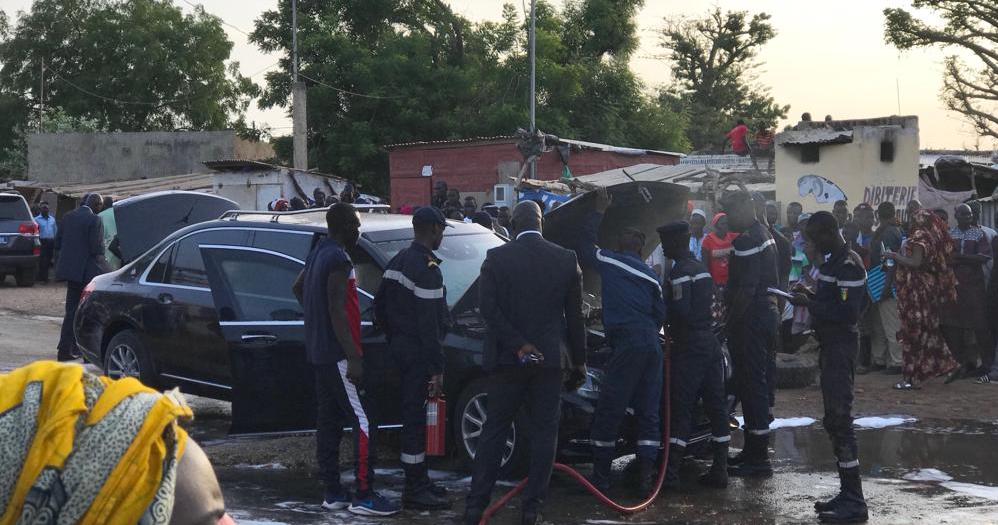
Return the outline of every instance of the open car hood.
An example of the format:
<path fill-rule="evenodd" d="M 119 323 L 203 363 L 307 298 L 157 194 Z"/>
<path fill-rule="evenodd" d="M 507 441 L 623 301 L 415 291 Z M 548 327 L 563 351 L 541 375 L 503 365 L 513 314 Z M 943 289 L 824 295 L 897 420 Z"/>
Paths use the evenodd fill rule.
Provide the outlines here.
<path fill-rule="evenodd" d="M 239 205 L 234 201 L 211 194 L 186 191 L 162 191 L 129 198 L 115 203 L 113 208 L 120 248 L 125 261 L 132 261 L 171 234 L 190 225 L 219 218 L 226 211 L 239 209 Z"/>
<path fill-rule="evenodd" d="M 689 190 L 685 186 L 662 182 L 627 182 L 606 187 L 612 197 L 612 204 L 603 219 L 598 236 L 598 244 L 609 249 L 617 249 L 617 235 L 626 227 L 636 228 L 645 234 L 646 240 L 643 257 L 647 257 L 660 244 L 657 228 L 669 222 L 686 219 Z M 543 232 L 545 238 L 568 249 L 575 249 L 584 222 L 594 208 L 595 192 L 589 192 L 577 196 L 559 207 L 545 214 Z M 584 293 L 592 297 L 587 301 L 593 306 L 600 304 L 600 276 L 594 269 L 584 269 Z"/>

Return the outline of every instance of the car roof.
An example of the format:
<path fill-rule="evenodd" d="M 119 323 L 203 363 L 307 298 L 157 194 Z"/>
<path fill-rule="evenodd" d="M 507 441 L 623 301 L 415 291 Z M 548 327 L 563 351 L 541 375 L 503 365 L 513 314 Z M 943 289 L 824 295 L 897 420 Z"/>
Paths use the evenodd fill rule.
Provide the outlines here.
<path fill-rule="evenodd" d="M 326 208 L 289 212 L 252 211 L 248 212 L 236 211 L 226 213 L 219 220 L 210 222 L 214 226 L 239 224 L 277 228 L 290 226 L 312 231 L 326 231 Z M 361 206 L 360 211 L 361 222 L 360 233 L 365 234 L 374 234 L 397 231 L 412 231 L 412 216 L 408 215 L 373 212 L 367 214 Z M 459 221 L 449 220 L 445 235 L 485 233 L 489 231 L 478 225 Z"/>

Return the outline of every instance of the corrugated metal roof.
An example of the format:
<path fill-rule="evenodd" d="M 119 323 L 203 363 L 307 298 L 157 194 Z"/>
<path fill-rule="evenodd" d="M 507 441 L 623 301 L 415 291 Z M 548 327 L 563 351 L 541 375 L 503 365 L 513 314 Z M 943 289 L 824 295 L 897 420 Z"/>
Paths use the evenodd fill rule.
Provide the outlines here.
<path fill-rule="evenodd" d="M 38 182 L 26 182 L 21 186 L 49 190 L 59 194 L 74 197 L 81 197 L 87 193 L 98 193 L 120 199 L 153 192 L 173 190 L 195 191 L 207 193 L 212 193 L 212 173 L 201 173 L 142 179 L 119 181 L 58 184 Z"/>
<path fill-rule="evenodd" d="M 221 172 L 246 172 L 265 171 L 284 170 L 323 177 L 345 182 L 347 182 L 347 180 L 335 175 L 320 172 L 312 170 L 300 170 L 290 167 L 273 164 L 260 161 L 235 159 L 221 159 L 223 160 L 208 161 L 202 162 L 205 166 L 213 170 Z"/>
<path fill-rule="evenodd" d="M 838 144 L 851 143 L 853 138 L 853 130 L 837 130 L 829 128 L 821 127 L 777 133 L 775 141 L 777 145 L 796 145 L 819 144 Z"/>
<path fill-rule="evenodd" d="M 673 157 L 684 157 L 682 153 L 635 148 L 623 147 L 571 139 L 559 138 L 559 143 L 577 147 L 575 148 L 610 152 L 625 155 L 657 155 Z M 457 145 L 475 143 L 514 143 L 518 140 L 516 136 L 507 136 L 478 137 L 430 141 L 411 142 L 386 145 L 385 148 L 389 150 L 411 147 Z"/>

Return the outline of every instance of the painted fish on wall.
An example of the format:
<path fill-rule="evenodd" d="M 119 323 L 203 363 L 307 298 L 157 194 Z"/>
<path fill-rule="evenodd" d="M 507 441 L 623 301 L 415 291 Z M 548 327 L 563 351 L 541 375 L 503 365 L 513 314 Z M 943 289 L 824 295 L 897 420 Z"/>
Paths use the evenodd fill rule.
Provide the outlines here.
<path fill-rule="evenodd" d="M 809 195 L 813 195 L 817 203 L 824 204 L 830 204 L 840 200 L 848 200 L 846 195 L 843 190 L 831 181 L 823 177 L 815 175 L 806 175 L 798 178 L 798 188 L 800 197 L 805 197 Z"/>

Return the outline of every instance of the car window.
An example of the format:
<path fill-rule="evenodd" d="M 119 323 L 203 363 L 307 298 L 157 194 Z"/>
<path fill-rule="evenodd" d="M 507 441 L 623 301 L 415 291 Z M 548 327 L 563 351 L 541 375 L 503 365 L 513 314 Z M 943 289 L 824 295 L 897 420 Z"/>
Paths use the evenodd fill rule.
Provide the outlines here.
<path fill-rule="evenodd" d="M 313 240 L 313 234 L 307 234 L 293 233 L 285 231 L 260 231 L 258 230 L 253 232 L 253 246 L 257 248 L 268 250 L 287 255 L 304 261 L 306 258 L 311 248 Z"/>
<path fill-rule="evenodd" d="M 172 245 L 165 250 L 152 266 L 147 276 L 146 281 L 152 283 L 164 283 L 168 266 L 174 250 L 174 245 Z"/>
<path fill-rule="evenodd" d="M 169 268 L 164 283 L 176 285 L 206 288 L 210 288 L 203 260 L 198 246 L 202 244 L 240 245 L 246 244 L 248 234 L 247 230 L 227 229 L 198 232 L 189 236 L 176 243 L 172 263 Z"/>
<path fill-rule="evenodd" d="M 230 294 L 236 314 L 236 319 L 242 321 L 295 321 L 304 319 L 302 308 L 292 291 L 292 285 L 302 269 L 302 264 L 276 255 L 248 250 L 214 250 L 219 271 Z"/>
<path fill-rule="evenodd" d="M 18 195 L 0 195 L 0 220 L 13 220 L 24 221 L 32 219 L 30 210 L 22 197 Z"/>
<path fill-rule="evenodd" d="M 452 308 L 478 279 L 482 264 L 489 249 L 502 245 L 504 241 L 496 235 L 489 233 L 473 234 L 445 235 L 440 249 L 436 250 L 435 254 L 443 261 L 440 266 L 447 292 L 447 303 Z M 400 251 L 411 244 L 412 239 L 404 239 L 375 243 L 388 259 L 393 257 Z"/>

